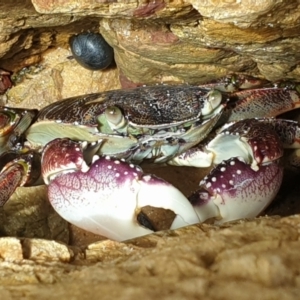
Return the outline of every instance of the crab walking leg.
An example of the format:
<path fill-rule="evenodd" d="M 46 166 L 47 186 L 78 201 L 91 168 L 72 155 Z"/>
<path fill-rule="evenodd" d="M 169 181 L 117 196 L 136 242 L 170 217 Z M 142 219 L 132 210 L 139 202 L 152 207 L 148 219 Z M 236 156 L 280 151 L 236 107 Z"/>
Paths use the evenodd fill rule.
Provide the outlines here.
<path fill-rule="evenodd" d="M 39 154 L 29 151 L 28 153 L 18 154 L 20 153 L 9 152 L 5 153 L 0 156 L 0 165 L 1 169 L 0 174 L 0 207 L 4 205 L 9 199 L 12 194 L 13 194 L 17 187 L 23 186 L 27 186 L 36 184 L 40 184 L 39 180 L 40 178 L 40 158 Z"/>
<path fill-rule="evenodd" d="M 284 148 L 290 148 L 299 149 L 300 147 L 300 131 L 299 122 L 290 120 L 284 119 L 267 118 L 258 119 L 258 120 L 263 123 L 268 125 L 266 126 L 272 126 L 275 131 L 277 134 Z"/>
<path fill-rule="evenodd" d="M 247 118 L 264 117 L 273 117 L 283 113 L 300 107 L 300 96 L 298 91 L 287 88 L 262 88 L 260 89 L 256 89 L 246 90 L 240 91 L 235 93 L 230 96 L 230 100 L 232 104 L 229 103 L 222 116 L 222 120 L 219 121 L 226 122 L 242 120 Z"/>
<path fill-rule="evenodd" d="M 42 158 L 42 171 L 45 182 L 48 183 L 48 196 L 53 207 L 63 218 L 79 227 L 97 234 L 103 235 L 109 238 L 120 241 L 151 233 L 155 230 L 176 228 L 199 222 L 197 215 L 189 201 L 173 186 L 161 179 L 151 175 L 144 175 L 142 170 L 138 166 L 107 157 L 96 157 L 89 168 L 83 160 L 83 155 L 81 145 L 68 139 L 57 139 L 46 145 Z M 152 217 L 157 215 L 157 209 L 174 212 L 168 228 L 153 225 Z M 144 213 L 144 208 L 150 208 L 151 214 Z"/>
<path fill-rule="evenodd" d="M 258 88 L 264 86 L 271 85 L 269 84 L 271 83 L 266 80 L 246 75 L 238 74 L 230 74 L 226 76 L 210 82 L 209 83 L 201 84 L 202 89 L 203 88 L 216 89 L 223 92 L 232 92 L 245 89 L 251 89 Z"/>
<path fill-rule="evenodd" d="M 3 107 L 0 106 L 0 155 L 12 149 L 18 143 L 21 136 L 31 124 L 37 113 L 37 110 L 31 110 Z"/>
<path fill-rule="evenodd" d="M 289 154 L 287 160 L 290 165 L 297 168 L 300 168 L 300 149 L 294 149 L 290 155 Z"/>
<path fill-rule="evenodd" d="M 9 199 L 16 189 L 16 188 L 20 186 L 23 180 L 24 174 L 24 169 L 22 165 L 18 164 L 14 164 L 5 170 L 0 173 L 0 207 L 4 206 L 4 205 Z"/>
<path fill-rule="evenodd" d="M 253 170 L 250 165 L 236 157 L 228 160 L 224 161 L 211 171 L 209 175 L 200 182 L 200 189 L 188 198 L 198 214 L 200 221 L 204 221 L 210 218 L 215 218 L 217 223 L 222 223 L 243 218 L 253 218 L 263 211 L 274 198 L 279 190 L 282 181 L 283 169 L 276 161 L 263 166 L 260 166 L 258 170 Z"/>

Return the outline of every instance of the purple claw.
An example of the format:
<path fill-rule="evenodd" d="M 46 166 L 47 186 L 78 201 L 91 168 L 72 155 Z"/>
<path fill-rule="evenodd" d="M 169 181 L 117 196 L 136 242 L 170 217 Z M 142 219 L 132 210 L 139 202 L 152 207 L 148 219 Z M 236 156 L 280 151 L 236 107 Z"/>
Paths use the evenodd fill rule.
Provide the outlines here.
<path fill-rule="evenodd" d="M 264 124 L 256 119 L 248 119 L 225 125 L 217 135 L 206 146 L 207 151 L 213 153 L 214 159 L 214 163 L 217 164 L 232 157 L 242 157 L 254 169 L 259 168 L 259 165 L 275 161 L 283 156 L 283 151 L 282 144 L 279 137 L 272 126 L 269 124 Z"/>
<path fill-rule="evenodd" d="M 77 170 L 81 170 L 83 171 L 88 169 L 83 157 L 83 152 L 84 148 L 83 144 L 73 141 L 69 139 L 55 139 L 48 143 L 44 148 L 42 155 L 42 175 L 44 179 L 45 184 L 49 184 L 52 177 L 61 172 L 68 173 L 66 172 Z"/>
<path fill-rule="evenodd" d="M 259 164 L 263 164 L 261 163 L 273 161 L 283 156 L 283 150 L 281 142 L 277 134 L 272 127 L 268 123 L 262 126 L 261 122 L 255 119 L 245 119 L 245 120 L 237 122 L 231 125 L 228 129 L 228 134 L 240 136 L 248 143 L 252 151 L 254 160 Z"/>
<path fill-rule="evenodd" d="M 96 157 L 88 168 L 83 162 L 80 144 L 67 139 L 56 139 L 47 146 L 43 153 L 42 171 L 45 181 L 49 183 L 48 190 L 48 197 L 55 210 L 65 219 L 83 229 L 117 240 L 123 240 L 147 234 L 153 232 L 144 224 L 139 224 L 140 213 L 144 207 L 160 208 L 173 211 L 175 215 L 170 228 L 175 228 L 198 222 L 198 218 L 191 204 L 178 190 L 168 183 L 161 179 L 150 175 L 144 175 L 140 167 L 115 159 L 107 157 Z M 66 170 L 59 169 L 64 165 L 68 166 Z"/>
<path fill-rule="evenodd" d="M 244 218 L 253 218 L 266 208 L 276 195 L 282 182 L 283 170 L 277 162 L 270 163 L 261 167 L 256 171 L 237 157 L 224 161 L 211 171 L 209 175 L 200 182 L 201 188 L 190 197 L 189 199 L 197 213 L 200 220 L 204 221 L 209 218 L 219 218 L 222 223 L 228 221 Z"/>

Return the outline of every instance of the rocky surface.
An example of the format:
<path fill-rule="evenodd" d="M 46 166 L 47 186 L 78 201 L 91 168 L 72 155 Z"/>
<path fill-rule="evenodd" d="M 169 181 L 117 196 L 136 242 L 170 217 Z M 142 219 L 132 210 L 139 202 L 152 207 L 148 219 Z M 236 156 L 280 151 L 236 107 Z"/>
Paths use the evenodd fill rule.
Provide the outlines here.
<path fill-rule="evenodd" d="M 21 67 L 40 62 L 44 52 L 60 46 L 66 48 L 70 35 L 83 31 L 100 31 L 114 49 L 117 66 L 121 72 L 123 85 L 160 82 L 180 82 L 197 83 L 209 80 L 231 72 L 245 72 L 272 80 L 287 79 L 299 79 L 299 28 L 300 7 L 298 2 L 267 0 L 269 1 L 163 1 L 99 1 L 95 2 L 85 1 L 49 1 L 28 1 L 18 0 L 12 4 L 8 3 L 2 4 L 1 19 L 0 48 L 1 66 L 9 70 L 17 71 Z"/>
<path fill-rule="evenodd" d="M 39 108 L 60 99 L 77 95 L 145 84 L 162 83 L 200 83 L 231 73 L 246 73 L 271 80 L 290 79 L 300 81 L 299 62 L 299 30 L 300 4 L 296 1 L 235 1 L 221 0 L 199 1 L 187 0 L 165 1 L 101 1 L 71 0 L 65 1 L 17 0 L 0 4 L 0 67 L 13 72 L 14 85 L 2 98 L 2 104 L 21 107 Z M 84 232 L 62 220 L 49 205 L 44 187 L 20 188 L 0 211 L 0 260 L 1 280 L 0 291 L 1 299 L 50 299 L 59 297 L 74 299 L 136 299 L 140 298 L 151 299 L 198 299 L 204 297 L 208 299 L 298 299 L 299 285 L 299 230 L 300 222 L 299 215 L 289 216 L 300 213 L 298 179 L 298 171 L 287 171 L 283 188 L 273 204 L 265 213 L 290 217 L 265 217 L 250 221 L 242 221 L 219 227 L 207 225 L 196 225 L 174 231 L 166 231 L 123 243 L 113 242 Z M 69 37 L 82 31 L 101 32 L 115 52 L 115 64 L 105 71 L 93 72 L 80 67 L 71 56 L 68 44 Z M 163 177 L 177 186 L 187 195 L 196 188 L 204 173 L 188 168 L 156 168 L 146 170 Z"/>
<path fill-rule="evenodd" d="M 1 299 L 20 299 L 21 295 L 27 299 L 54 299 L 58 297 L 76 299 L 100 299 L 110 299 L 114 298 L 123 299 L 198 299 L 203 297 L 210 299 L 297 299 L 300 287 L 299 273 L 300 245 L 299 237 L 300 223 L 299 215 L 286 218 L 262 218 L 254 221 L 229 224 L 221 228 L 205 225 L 196 225 L 169 232 L 159 233 L 122 243 L 110 241 L 97 242 L 82 249 L 68 247 L 53 241 L 40 241 L 33 239 L 0 238 L 1 273 L 6 275 L 1 278 Z"/>

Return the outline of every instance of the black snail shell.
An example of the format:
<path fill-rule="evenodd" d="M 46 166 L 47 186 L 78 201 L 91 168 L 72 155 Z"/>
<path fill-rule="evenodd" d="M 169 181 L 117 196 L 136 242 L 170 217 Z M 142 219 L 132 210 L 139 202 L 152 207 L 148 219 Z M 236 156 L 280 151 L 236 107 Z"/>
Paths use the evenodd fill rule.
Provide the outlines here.
<path fill-rule="evenodd" d="M 101 34 L 97 33 L 80 33 L 82 34 L 75 35 L 71 37 L 69 42 L 71 49 L 73 55 L 76 61 L 82 66 L 88 69 L 93 70 L 99 70 L 104 69 L 109 66 L 112 62 L 114 57 L 113 49 L 104 39 Z"/>

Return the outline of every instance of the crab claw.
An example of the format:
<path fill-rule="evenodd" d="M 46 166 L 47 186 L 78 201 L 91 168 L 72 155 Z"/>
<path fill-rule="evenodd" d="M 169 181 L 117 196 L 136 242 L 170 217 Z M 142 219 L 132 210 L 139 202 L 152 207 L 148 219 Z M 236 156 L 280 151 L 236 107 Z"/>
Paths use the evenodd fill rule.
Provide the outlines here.
<path fill-rule="evenodd" d="M 217 219 L 216 223 L 223 223 L 229 221 L 245 218 L 253 218 L 263 211 L 266 207 L 275 197 L 281 185 L 283 173 L 283 168 L 276 162 L 269 163 L 261 166 L 256 170 L 252 169 L 251 166 L 244 162 L 241 158 L 236 157 L 224 161 L 211 171 L 211 173 L 200 182 L 200 189 L 188 198 L 197 212 L 199 218 L 202 222 L 210 218 Z"/>
<path fill-rule="evenodd" d="M 259 165 L 271 162 L 280 159 L 283 155 L 283 142 L 290 141 L 288 137 L 292 136 L 296 141 L 297 135 L 292 133 L 296 130 L 295 126 L 289 126 L 287 125 L 279 127 L 276 132 L 275 124 L 269 121 L 264 122 L 260 119 L 244 119 L 246 120 L 230 123 L 225 125 L 218 131 L 216 135 L 211 137 L 196 147 L 190 149 L 176 157 L 168 163 L 175 165 L 185 165 L 197 167 L 207 167 L 219 164 L 223 161 L 233 157 L 242 157 L 244 161 L 251 165 L 251 169 L 258 169 Z M 283 132 L 280 135 L 285 135 L 285 139 L 279 136 L 277 131 Z"/>
<path fill-rule="evenodd" d="M 56 139 L 46 146 L 42 155 L 42 171 L 45 182 L 49 184 L 48 189 L 48 197 L 53 207 L 64 219 L 77 226 L 91 232 L 102 235 L 115 240 L 124 240 L 147 234 L 158 230 L 176 228 L 199 222 L 198 217 L 189 201 L 174 187 L 158 177 L 143 174 L 142 168 L 113 158 L 95 156 L 89 168 L 83 160 L 83 148 L 81 144 L 68 139 Z"/>
<path fill-rule="evenodd" d="M 206 146 L 207 151 L 213 153 L 214 163 L 218 164 L 231 157 L 242 157 L 253 169 L 257 169 L 259 165 L 277 160 L 283 156 L 283 149 L 282 144 L 278 135 L 270 124 L 262 124 L 258 119 L 244 119 L 246 120 L 230 123 L 224 126 L 223 127 L 213 140 L 210 141 Z"/>

